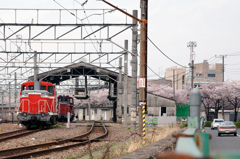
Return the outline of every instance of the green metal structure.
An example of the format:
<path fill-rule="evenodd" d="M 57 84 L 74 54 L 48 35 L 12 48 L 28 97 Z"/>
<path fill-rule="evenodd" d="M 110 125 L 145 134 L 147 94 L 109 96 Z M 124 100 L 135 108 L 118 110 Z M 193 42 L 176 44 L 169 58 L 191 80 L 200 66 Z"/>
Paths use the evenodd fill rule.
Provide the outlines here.
<path fill-rule="evenodd" d="M 199 124 L 199 119 L 196 117 L 188 117 L 188 129 L 183 132 L 183 134 L 179 134 L 177 135 L 178 137 L 175 150 L 176 155 L 182 155 L 189 156 L 194 158 L 198 158 L 217 159 L 239 159 L 240 157 L 240 153 L 238 152 L 223 152 L 215 154 L 210 154 L 210 149 L 209 145 L 211 136 L 207 133 L 201 131 L 196 133 L 197 128 L 199 130 L 200 125 Z M 201 122 L 203 121 L 202 119 Z"/>

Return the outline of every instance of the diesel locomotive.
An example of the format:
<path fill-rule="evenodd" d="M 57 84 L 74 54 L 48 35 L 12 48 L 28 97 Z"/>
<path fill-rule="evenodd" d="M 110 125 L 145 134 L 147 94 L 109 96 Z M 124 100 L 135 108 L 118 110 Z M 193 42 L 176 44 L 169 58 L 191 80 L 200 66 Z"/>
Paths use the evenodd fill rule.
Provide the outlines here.
<path fill-rule="evenodd" d="M 70 121 L 72 121 L 74 117 L 74 109 L 73 111 L 74 102 L 73 98 L 68 96 L 62 95 L 64 96 L 59 95 L 61 96 L 58 96 L 58 103 L 57 107 L 58 111 L 58 121 L 61 122 L 66 122 L 67 120 L 67 114 L 69 111 L 70 115 Z"/>
<path fill-rule="evenodd" d="M 58 114 L 56 104 L 56 92 L 55 87 L 52 83 L 39 81 L 28 81 L 30 82 L 25 82 L 21 85 L 20 98 L 20 106 L 18 112 L 18 121 L 29 129 L 34 125 L 40 128 L 48 127 L 57 123 L 58 119 Z"/>

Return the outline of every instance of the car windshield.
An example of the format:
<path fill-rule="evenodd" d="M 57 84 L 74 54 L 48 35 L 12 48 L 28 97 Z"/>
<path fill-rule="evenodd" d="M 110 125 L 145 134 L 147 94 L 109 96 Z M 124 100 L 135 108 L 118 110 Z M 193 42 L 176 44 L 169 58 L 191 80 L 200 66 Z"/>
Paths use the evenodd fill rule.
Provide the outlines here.
<path fill-rule="evenodd" d="M 215 122 L 223 122 L 223 120 L 215 120 Z"/>
<path fill-rule="evenodd" d="M 232 122 L 222 122 L 220 125 L 222 126 L 227 125 L 236 125 Z"/>

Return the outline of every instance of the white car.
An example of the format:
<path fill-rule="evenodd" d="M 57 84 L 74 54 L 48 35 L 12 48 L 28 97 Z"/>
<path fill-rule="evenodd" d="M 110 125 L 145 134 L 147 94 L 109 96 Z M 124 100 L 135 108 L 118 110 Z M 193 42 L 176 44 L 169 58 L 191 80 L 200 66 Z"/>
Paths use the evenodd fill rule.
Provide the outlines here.
<path fill-rule="evenodd" d="M 224 121 L 223 119 L 214 119 L 212 123 L 211 124 L 211 129 L 214 129 L 218 127 L 221 122 L 225 122 Z"/>

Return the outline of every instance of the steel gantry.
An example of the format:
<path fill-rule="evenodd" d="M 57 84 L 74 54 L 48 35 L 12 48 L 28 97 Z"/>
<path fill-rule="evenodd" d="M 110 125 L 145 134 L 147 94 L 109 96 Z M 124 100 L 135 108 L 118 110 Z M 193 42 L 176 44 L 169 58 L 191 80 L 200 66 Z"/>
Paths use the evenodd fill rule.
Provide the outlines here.
<path fill-rule="evenodd" d="M 26 77 L 20 80 L 26 80 L 28 76 L 33 75 L 33 59 L 34 51 L 37 51 L 39 73 L 50 70 L 53 68 L 65 67 L 63 66 L 76 63 L 83 60 L 90 63 L 96 64 L 100 64 L 106 67 L 115 69 L 111 63 L 127 53 L 112 40 L 133 26 L 133 24 L 128 22 L 127 16 L 122 16 L 118 23 L 113 23 L 107 19 L 116 10 L 112 9 L 68 9 L 64 8 L 62 9 L 0 9 L 0 11 L 4 16 L 0 16 L 0 54 L 1 52 L 0 61 L 0 79 L 10 79 L 2 76 L 10 75 L 17 71 L 17 75 L 26 76 Z M 33 18 L 28 22 L 24 19 L 29 16 Z M 89 23 L 92 19 L 95 23 Z M 27 12 L 28 14 L 23 14 L 23 12 Z M 88 12 L 92 14 L 87 15 Z"/>

